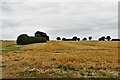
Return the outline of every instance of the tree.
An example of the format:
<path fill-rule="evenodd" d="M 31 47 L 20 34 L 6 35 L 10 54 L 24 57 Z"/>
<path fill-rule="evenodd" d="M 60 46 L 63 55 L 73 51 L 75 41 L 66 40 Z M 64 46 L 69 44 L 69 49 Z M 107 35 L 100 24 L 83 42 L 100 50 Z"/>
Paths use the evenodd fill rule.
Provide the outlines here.
<path fill-rule="evenodd" d="M 59 37 L 55 38 L 58 40 L 61 40 L 61 38 Z"/>
<path fill-rule="evenodd" d="M 89 36 L 88 39 L 91 40 L 92 40 L 92 36 Z"/>
<path fill-rule="evenodd" d="M 29 38 L 30 37 L 26 34 L 22 34 L 17 37 L 17 41 L 16 41 L 18 45 L 22 45 L 29 44 L 30 43 Z"/>
<path fill-rule="evenodd" d="M 78 41 L 80 41 L 80 38 L 77 38 Z"/>
<path fill-rule="evenodd" d="M 99 41 L 105 41 L 105 36 L 101 36 L 103 37 L 99 38 Z"/>
<path fill-rule="evenodd" d="M 109 42 L 111 38 L 112 37 L 108 36 L 106 38 Z"/>
<path fill-rule="evenodd" d="M 49 42 L 49 37 L 46 33 L 38 31 L 35 33 L 35 37 L 43 37 L 47 39 Z"/>
<path fill-rule="evenodd" d="M 101 38 L 97 39 L 100 41 L 103 39 Z"/>
<path fill-rule="evenodd" d="M 102 36 L 101 38 L 104 42 L 105 40 L 105 36 Z"/>
<path fill-rule="evenodd" d="M 34 38 L 33 36 L 29 36 L 26 34 L 22 34 L 17 37 L 16 43 L 19 45 L 24 45 L 28 44 L 35 43 L 47 42 L 49 40 L 49 36 L 46 35 L 46 33 L 38 31 L 36 32 Z"/>
<path fill-rule="evenodd" d="M 66 40 L 66 38 L 62 38 L 62 40 Z"/>
<path fill-rule="evenodd" d="M 50 40 L 49 36 L 44 37 L 49 41 Z"/>
<path fill-rule="evenodd" d="M 83 41 L 86 41 L 87 40 L 86 36 L 84 39 L 83 37 Z"/>
<path fill-rule="evenodd" d="M 77 37 L 75 36 L 71 39 L 76 40 L 77 40 Z"/>

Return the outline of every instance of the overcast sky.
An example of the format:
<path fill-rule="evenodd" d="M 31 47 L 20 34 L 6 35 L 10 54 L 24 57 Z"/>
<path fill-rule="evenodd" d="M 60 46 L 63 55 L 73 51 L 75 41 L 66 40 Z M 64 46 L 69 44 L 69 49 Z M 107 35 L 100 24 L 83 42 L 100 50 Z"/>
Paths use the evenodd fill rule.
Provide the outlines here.
<path fill-rule="evenodd" d="M 110 35 L 113 38 L 118 38 L 118 2 L 113 2 L 110 0 L 111 2 L 105 1 L 107 2 L 96 2 L 92 0 L 91 2 L 87 0 L 84 0 L 87 2 L 55 2 L 57 1 L 49 2 L 41 2 L 30 0 L 18 0 L 11 2 L 7 0 L 1 3 L 0 6 L 2 10 L 2 14 L 0 19 L 2 22 L 2 32 L 2 39 L 12 39 L 16 40 L 18 35 L 23 34 L 27 34 L 30 36 L 34 36 L 34 33 L 37 31 L 42 31 L 47 33 L 50 37 L 50 39 L 56 39 L 57 36 L 69 38 L 71 38 L 74 36 L 80 37 L 81 39 L 85 37 L 93 36 L 93 39 L 97 39 L 102 36 L 106 36 Z M 0 38 L 1 40 L 1 36 Z"/>

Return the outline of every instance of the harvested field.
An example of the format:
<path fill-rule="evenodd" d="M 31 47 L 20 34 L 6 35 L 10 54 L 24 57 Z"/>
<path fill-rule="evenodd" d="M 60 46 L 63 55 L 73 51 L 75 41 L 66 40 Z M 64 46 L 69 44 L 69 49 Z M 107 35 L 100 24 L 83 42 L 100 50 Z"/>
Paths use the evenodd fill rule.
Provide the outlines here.
<path fill-rule="evenodd" d="M 120 48 L 117 41 L 50 41 L 46 43 L 40 43 L 25 45 L 16 45 L 15 41 L 2 41 L 2 52 L 3 50 L 2 57 L 1 65 L 2 71 L 2 77 L 5 78 L 17 78 L 32 77 L 36 77 L 45 78 L 43 77 L 52 78 L 70 78 L 93 77 L 97 78 L 106 77 L 118 77 L 118 69 L 119 71 L 118 62 L 118 49 Z"/>

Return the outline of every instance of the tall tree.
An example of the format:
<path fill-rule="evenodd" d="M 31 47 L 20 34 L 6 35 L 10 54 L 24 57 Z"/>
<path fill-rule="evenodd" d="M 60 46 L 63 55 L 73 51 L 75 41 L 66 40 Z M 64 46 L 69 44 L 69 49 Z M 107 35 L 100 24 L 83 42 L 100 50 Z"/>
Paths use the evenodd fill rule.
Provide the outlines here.
<path fill-rule="evenodd" d="M 92 40 L 92 36 L 89 36 L 88 39 L 91 40 Z"/>
<path fill-rule="evenodd" d="M 86 41 L 87 40 L 86 36 L 84 39 L 83 37 L 83 41 Z"/>
<path fill-rule="evenodd" d="M 106 38 L 109 42 L 111 38 L 112 37 L 108 36 Z"/>
<path fill-rule="evenodd" d="M 78 41 L 80 41 L 80 38 L 77 38 Z"/>
<path fill-rule="evenodd" d="M 76 40 L 77 40 L 77 37 L 75 36 L 71 39 Z"/>
<path fill-rule="evenodd" d="M 101 38 L 104 42 L 105 40 L 105 36 L 102 36 Z"/>

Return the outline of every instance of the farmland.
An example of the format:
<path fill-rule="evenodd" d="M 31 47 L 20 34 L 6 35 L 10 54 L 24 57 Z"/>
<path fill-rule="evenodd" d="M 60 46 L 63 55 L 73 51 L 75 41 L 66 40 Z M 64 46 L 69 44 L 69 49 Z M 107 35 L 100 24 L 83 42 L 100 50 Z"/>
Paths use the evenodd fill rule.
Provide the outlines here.
<path fill-rule="evenodd" d="M 39 43 L 24 45 L 16 45 L 16 42 L 14 41 L 0 41 L 2 42 L 2 46 L 1 51 L 2 49 L 2 54 L 0 54 L 0 56 L 2 56 L 0 67 L 2 68 L 2 77 L 5 78 L 18 78 L 31 77 L 35 77 L 46 78 L 44 77 L 51 78 L 81 78 L 88 77 L 101 78 L 108 77 L 118 77 L 118 69 L 119 71 L 118 62 L 118 49 L 120 48 L 117 41 L 96 41 L 92 40 L 94 41 L 50 41 L 46 43 Z"/>

